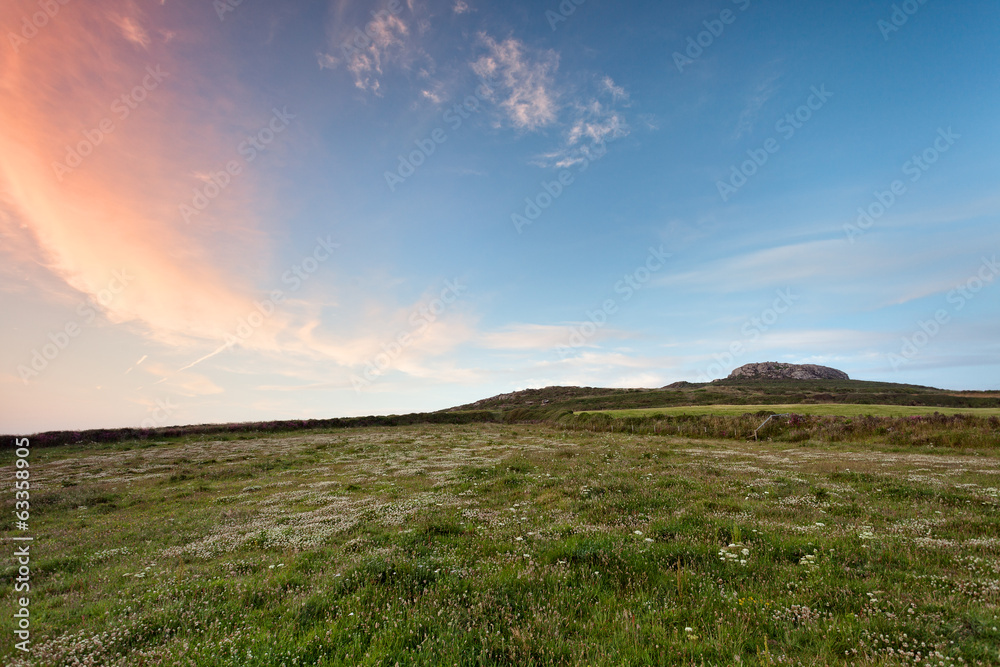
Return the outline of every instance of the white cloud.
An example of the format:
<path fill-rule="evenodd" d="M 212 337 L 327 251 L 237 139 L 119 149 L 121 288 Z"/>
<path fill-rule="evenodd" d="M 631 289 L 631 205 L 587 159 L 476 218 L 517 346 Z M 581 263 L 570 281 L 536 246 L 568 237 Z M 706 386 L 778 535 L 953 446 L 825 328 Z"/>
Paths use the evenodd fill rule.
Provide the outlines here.
<path fill-rule="evenodd" d="M 844 264 L 853 250 L 845 241 L 838 239 L 780 246 L 751 252 L 741 256 L 722 259 L 706 264 L 688 273 L 667 275 L 657 281 L 660 286 L 683 286 L 687 289 L 708 292 L 738 290 L 749 290 L 800 283 L 804 280 L 830 274 L 839 275 L 845 268 Z"/>
<path fill-rule="evenodd" d="M 873 234 L 852 245 L 842 238 L 786 244 L 710 261 L 691 271 L 656 278 L 655 284 L 662 287 L 681 287 L 689 292 L 733 294 L 768 288 L 792 288 L 793 292 L 809 290 L 852 297 L 856 308 L 876 308 L 903 303 L 946 292 L 979 269 L 980 260 L 969 262 L 968 255 L 976 252 L 977 239 L 957 242 L 951 246 L 940 245 L 934 248 L 919 248 L 919 239 L 901 239 L 898 235 L 878 237 Z"/>
<path fill-rule="evenodd" d="M 587 161 L 593 161 L 596 155 L 603 154 L 602 147 L 609 142 L 623 138 L 629 134 L 631 130 L 623 113 L 613 106 L 617 100 L 627 106 L 629 98 L 628 93 L 622 88 L 614 84 L 610 77 L 605 77 L 601 82 L 599 96 L 592 98 L 587 102 L 573 105 L 571 112 L 573 116 L 562 146 L 539 157 L 535 164 L 565 168 Z M 610 96 L 610 101 L 600 99 Z"/>
<path fill-rule="evenodd" d="M 340 60 L 330 54 L 324 53 L 317 53 L 317 59 L 320 69 L 334 69 L 339 65 Z"/>
<path fill-rule="evenodd" d="M 564 325 L 514 324 L 502 330 L 480 334 L 475 340 L 480 347 L 497 350 L 552 351 L 561 345 L 570 345 L 571 334 L 586 323 L 581 322 Z M 600 329 L 595 335 L 588 338 L 588 343 L 615 337 L 619 338 L 628 337 L 629 333 L 610 329 Z"/>
<path fill-rule="evenodd" d="M 592 143 L 599 144 L 626 136 L 629 132 L 628 125 L 622 114 L 612 109 L 607 109 L 599 100 L 594 100 L 581 110 L 582 117 L 576 120 L 569 131 L 567 139 L 569 146 L 575 146 L 584 140 L 588 140 Z"/>
<path fill-rule="evenodd" d="M 557 85 L 556 76 L 559 66 L 559 55 L 554 51 L 533 50 L 513 37 L 500 42 L 483 32 L 479 38 L 489 52 L 470 64 L 473 71 L 488 83 L 489 99 L 500 107 L 504 116 L 497 126 L 505 122 L 519 130 L 535 131 L 559 124 L 563 129 L 562 145 L 536 158 L 533 163 L 546 167 L 553 166 L 563 168 L 587 161 L 592 161 L 603 154 L 603 144 L 629 135 L 630 129 L 627 120 L 618 107 L 629 107 L 630 93 L 609 76 L 593 79 L 574 97 L 584 101 L 563 105 L 560 101 L 566 89 Z"/>
<path fill-rule="evenodd" d="M 612 78 L 610 76 L 606 76 L 602 81 L 603 90 L 611 94 L 614 102 L 622 102 L 626 104 L 630 101 L 629 95 L 623 87 L 616 85 Z"/>
<path fill-rule="evenodd" d="M 677 359 L 673 357 L 632 356 L 619 352 L 598 350 L 587 352 L 579 356 L 551 362 L 542 362 L 522 371 L 522 375 L 533 374 L 528 381 L 529 386 L 541 387 L 553 385 L 576 386 L 595 386 L 624 388 L 647 387 L 661 387 L 676 379 Z"/>
<path fill-rule="evenodd" d="M 411 35 L 411 30 L 400 16 L 384 11 L 375 14 L 370 22 L 348 33 L 335 47 L 340 51 L 341 58 L 329 53 L 318 53 L 318 63 L 321 69 L 334 69 L 343 63 L 354 78 L 354 83 L 357 88 L 381 96 L 382 82 L 385 66 L 391 63 L 400 63 L 406 65 L 410 58 L 412 49 L 408 42 Z"/>
<path fill-rule="evenodd" d="M 431 90 L 425 90 L 421 91 L 421 96 L 437 105 L 442 104 L 445 100 L 444 96 L 440 92 Z"/>
<path fill-rule="evenodd" d="M 366 48 L 356 50 L 351 56 L 347 65 L 348 69 L 355 77 L 355 87 L 380 94 L 380 77 L 383 73 L 382 66 L 383 60 L 391 60 L 397 52 L 401 51 L 405 43 L 405 38 L 409 32 L 407 26 L 396 15 L 385 14 L 373 20 L 369 27 L 374 36 Z"/>
<path fill-rule="evenodd" d="M 471 64 L 477 75 L 494 83 L 493 94 L 511 124 L 518 129 L 531 131 L 556 123 L 559 108 L 553 77 L 559 66 L 559 56 L 553 51 L 530 51 L 521 41 L 511 38 L 499 43 L 484 32 L 479 37 L 490 52 Z"/>
<path fill-rule="evenodd" d="M 799 329 L 767 332 L 761 339 L 759 345 L 753 345 L 751 351 L 759 356 L 774 351 L 786 353 L 790 351 L 803 352 L 814 352 L 821 349 L 827 356 L 834 353 L 855 353 L 859 350 L 876 348 L 895 338 L 891 335 L 876 331 L 837 329 Z M 823 363 L 812 356 L 810 361 L 802 363 Z"/>
<path fill-rule="evenodd" d="M 456 14 L 463 14 L 467 13 L 471 10 L 468 4 L 462 0 L 458 0 L 453 7 L 453 12 Z"/>

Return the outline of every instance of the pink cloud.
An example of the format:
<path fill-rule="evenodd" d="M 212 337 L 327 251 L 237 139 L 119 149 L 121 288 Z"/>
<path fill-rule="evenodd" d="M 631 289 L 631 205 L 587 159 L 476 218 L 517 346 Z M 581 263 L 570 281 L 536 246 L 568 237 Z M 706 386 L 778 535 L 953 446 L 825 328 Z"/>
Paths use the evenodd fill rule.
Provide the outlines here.
<path fill-rule="evenodd" d="M 17 51 L 4 48 L 0 67 L 0 179 L 5 217 L 19 221 L 34 237 L 33 255 L 10 258 L 27 266 L 42 266 L 99 305 L 112 322 L 133 324 L 153 339 L 178 344 L 195 339 L 223 339 L 254 307 L 253 276 L 246 273 L 246 258 L 264 254 L 263 235 L 255 229 L 250 204 L 252 176 L 232 183 L 194 225 L 185 225 L 177 211 L 199 183 L 190 174 L 217 167 L 235 155 L 239 137 L 218 129 L 242 122 L 252 124 L 215 100 L 197 101 L 189 94 L 204 81 L 197 62 L 187 59 L 171 45 L 153 43 L 125 2 L 110 0 L 98 4 L 68 4 Z M 275 316 L 255 339 L 257 345 L 272 346 L 282 321 Z M 0 7 L 0 25 L 19 25 L 20 17 L 9 2 Z M 238 264 L 220 253 L 213 240 L 224 235 L 229 252 L 244 259 Z M 214 87 L 223 102 L 241 93 Z M 135 45 L 146 47 L 137 58 Z"/>
<path fill-rule="evenodd" d="M 497 81 L 497 91 L 500 105 L 505 111 L 509 121 L 519 129 L 534 130 L 556 122 L 559 108 L 554 87 L 553 76 L 559 65 L 559 57 L 554 51 L 532 52 L 520 41 L 512 38 L 499 42 L 484 33 L 479 36 L 489 52 L 472 64 L 473 71 L 482 78 Z"/>

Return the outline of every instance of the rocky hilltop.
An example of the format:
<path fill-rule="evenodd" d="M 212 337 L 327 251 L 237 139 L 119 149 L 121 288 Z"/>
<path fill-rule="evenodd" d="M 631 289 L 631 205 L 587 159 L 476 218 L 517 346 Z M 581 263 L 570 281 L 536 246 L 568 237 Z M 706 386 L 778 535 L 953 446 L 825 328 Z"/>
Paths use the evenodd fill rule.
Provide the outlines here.
<path fill-rule="evenodd" d="M 766 362 L 747 364 L 736 369 L 729 375 L 729 379 L 776 379 L 815 380 L 850 380 L 849 376 L 842 371 L 832 368 L 818 365 L 808 364 L 800 365 L 775 362 Z"/>

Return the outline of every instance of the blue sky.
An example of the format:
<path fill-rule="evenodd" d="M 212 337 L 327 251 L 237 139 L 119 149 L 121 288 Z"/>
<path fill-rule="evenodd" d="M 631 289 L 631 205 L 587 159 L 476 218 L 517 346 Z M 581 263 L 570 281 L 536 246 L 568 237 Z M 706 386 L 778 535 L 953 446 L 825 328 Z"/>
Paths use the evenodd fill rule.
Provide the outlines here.
<path fill-rule="evenodd" d="M 1000 6 L 983 1 L 801 3 L 760 1 L 658 2 L 323 2 L 136 6 L 123 0 L 105 0 L 95 13 L 68 5 L 29 38 L 19 38 L 34 3 L 14 2 L 0 14 L 4 32 L 0 137 L 0 306 L 5 311 L 2 429 L 10 431 L 340 416 L 438 409 L 515 389 L 553 385 L 646 387 L 722 377 L 743 363 L 771 360 L 832 365 L 856 377 L 964 389 L 1000 389 L 998 327 L 1000 124 Z M 72 146 L 89 154 L 61 172 Z M 132 112 L 111 105 L 125 93 Z M 108 116 L 114 131 L 94 134 Z"/>

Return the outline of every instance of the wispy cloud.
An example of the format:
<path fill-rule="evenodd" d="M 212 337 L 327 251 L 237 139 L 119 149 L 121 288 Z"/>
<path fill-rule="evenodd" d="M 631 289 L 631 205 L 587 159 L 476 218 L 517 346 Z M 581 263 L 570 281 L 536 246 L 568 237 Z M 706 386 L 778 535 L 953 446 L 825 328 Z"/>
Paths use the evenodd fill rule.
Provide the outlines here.
<path fill-rule="evenodd" d="M 776 84 L 781 75 L 774 74 L 769 76 L 759 83 L 749 97 L 738 119 L 735 135 L 736 140 L 752 131 L 757 121 L 759 113 L 764 106 L 779 89 Z"/>
<path fill-rule="evenodd" d="M 335 69 L 340 63 L 339 59 L 328 53 L 317 53 L 317 61 L 320 69 Z"/>
<path fill-rule="evenodd" d="M 337 30 L 335 43 L 330 46 L 331 51 L 318 54 L 318 63 L 321 69 L 334 69 L 343 64 L 353 77 L 355 87 L 378 96 L 382 95 L 382 81 L 388 64 L 407 65 L 421 49 L 410 43 L 414 32 L 398 13 L 383 11 L 374 14 L 373 18 L 366 24 L 350 31 Z"/>
<path fill-rule="evenodd" d="M 444 85 L 440 82 L 432 81 L 429 86 L 421 90 L 421 96 L 436 105 L 439 105 L 447 101 L 449 97 Z"/>
<path fill-rule="evenodd" d="M 626 136 L 629 132 L 628 124 L 622 114 L 616 110 L 608 108 L 598 100 L 592 100 L 588 105 L 580 107 L 580 117 L 574 123 L 568 133 L 567 142 L 571 148 L 585 141 L 598 144 Z"/>
<path fill-rule="evenodd" d="M 197 397 L 224 393 L 224 389 L 220 387 L 206 376 L 197 373 L 172 371 L 169 366 L 160 362 L 152 362 L 144 365 L 143 370 L 152 376 L 160 378 L 155 384 L 169 383 L 170 390 L 185 397 Z"/>
<path fill-rule="evenodd" d="M 135 362 L 132 366 L 128 368 L 125 372 L 126 376 L 128 374 L 137 367 L 141 365 L 148 357 L 148 355 L 143 355 L 140 359 Z"/>
<path fill-rule="evenodd" d="M 558 346 L 567 344 L 574 327 L 578 327 L 581 323 L 570 323 L 565 325 L 515 324 L 498 331 L 485 332 L 476 337 L 476 344 L 486 349 L 516 351 L 528 351 L 551 352 Z M 603 328 L 595 338 L 626 337 L 626 333 Z"/>
<path fill-rule="evenodd" d="M 926 240 L 893 235 L 866 239 L 865 244 L 850 245 L 843 238 L 780 244 L 706 262 L 693 270 L 657 278 L 655 284 L 665 287 L 682 287 L 690 292 L 737 294 L 768 288 L 791 288 L 795 291 L 805 290 L 851 298 L 854 309 L 875 309 L 904 303 L 947 292 L 978 269 L 981 240 L 973 238 L 927 246 Z M 850 274 L 855 280 L 846 283 L 841 277 Z"/>
<path fill-rule="evenodd" d="M 559 56 L 552 50 L 542 51 L 530 49 L 517 39 L 509 38 L 500 42 L 483 32 L 478 36 L 488 52 L 471 64 L 472 68 L 479 77 L 494 82 L 493 96 L 503 111 L 508 122 L 518 129 L 531 131 L 553 124 L 557 119 L 559 104 L 554 85 L 554 75 L 559 66 Z"/>
<path fill-rule="evenodd" d="M 610 76 L 605 76 L 601 81 L 604 92 L 610 93 L 614 102 L 619 103 L 628 104 L 630 100 L 630 97 L 624 87 L 617 85 Z"/>
<path fill-rule="evenodd" d="M 610 77 L 604 77 L 599 84 L 597 93 L 585 102 L 580 102 L 568 107 L 569 126 L 561 146 L 539 157 L 535 162 L 541 166 L 569 167 L 591 159 L 592 150 L 609 142 L 627 137 L 631 130 L 624 113 L 615 104 L 619 103 L 626 108 L 629 103 L 629 96 L 623 87 L 617 86 Z"/>
<path fill-rule="evenodd" d="M 139 24 L 137 19 L 129 16 L 123 16 L 115 14 L 111 14 L 109 18 L 113 24 L 117 26 L 126 40 L 135 45 L 147 49 L 151 41 L 147 31 Z"/>
<path fill-rule="evenodd" d="M 560 360 L 538 362 L 518 371 L 520 376 L 527 378 L 524 387 L 542 387 L 554 385 L 615 387 L 619 388 L 660 387 L 677 378 L 673 373 L 678 366 L 677 358 L 664 356 L 632 355 L 617 351 L 589 350 L 580 355 Z"/>
<path fill-rule="evenodd" d="M 371 43 L 367 48 L 356 50 L 348 61 L 347 68 L 355 76 L 355 86 L 363 90 L 367 90 L 380 95 L 380 78 L 383 73 L 382 67 L 383 61 L 389 61 L 403 50 L 409 29 L 399 17 L 389 14 L 384 14 L 373 20 L 370 26 L 372 37 Z"/>
<path fill-rule="evenodd" d="M 189 174 L 218 165 L 221 156 L 235 155 L 240 136 L 224 129 L 256 123 L 239 113 L 212 111 L 214 99 L 193 115 L 180 100 L 189 87 L 202 90 L 205 65 L 184 62 L 159 43 L 149 41 L 133 22 L 93 20 L 95 7 L 71 4 L 34 39 L 31 52 L 5 53 L 0 64 L 0 86 L 4 99 L 17 101 L 0 105 L 0 190 L 5 193 L 0 205 L 34 237 L 31 252 L 13 259 L 36 273 L 40 266 L 85 298 L 112 323 L 128 323 L 149 338 L 175 346 L 201 340 L 219 340 L 255 307 L 246 271 L 215 254 L 209 233 L 221 233 L 250 258 L 262 252 L 262 236 L 253 230 L 254 216 L 244 200 L 252 175 L 232 183 L 199 229 L 185 228 L 178 215 L 178 204 L 190 197 L 192 183 Z M 52 164 L 67 162 L 67 146 L 82 147 L 81 137 L 94 135 L 97 127 L 103 127 L 100 143 L 88 147 L 87 156 L 69 173 L 56 174 Z M 150 86 L 126 116 L 113 104 L 140 84 Z M 128 16 L 129 2 L 104 0 L 96 16 Z M 239 99 L 239 90 L 226 84 L 211 87 L 220 98 Z M 9 23 L 16 8 L 5 3 L 0 10 L 0 23 Z M 132 46 L 138 42 L 149 46 L 148 57 L 137 60 Z M 126 42 L 117 38 L 124 25 L 133 38 Z"/>

